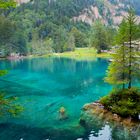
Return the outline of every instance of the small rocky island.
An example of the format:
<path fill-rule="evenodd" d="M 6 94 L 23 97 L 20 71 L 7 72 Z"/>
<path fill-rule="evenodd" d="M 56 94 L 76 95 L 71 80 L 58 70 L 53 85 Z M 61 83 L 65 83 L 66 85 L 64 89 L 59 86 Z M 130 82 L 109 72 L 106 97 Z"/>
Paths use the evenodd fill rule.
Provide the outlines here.
<path fill-rule="evenodd" d="M 114 124 L 122 127 L 125 128 L 132 133 L 138 136 L 139 136 L 140 132 L 140 120 L 139 116 L 140 112 L 140 93 L 138 89 L 137 89 L 131 88 L 133 89 L 127 89 L 115 91 L 112 91 L 109 95 L 102 98 L 98 101 L 84 105 L 82 109 L 82 114 L 80 120 L 80 124 L 84 127 L 88 127 L 92 122 L 93 121 L 97 120 L 97 123 L 101 121 Z M 125 107 L 124 105 L 125 103 Z"/>

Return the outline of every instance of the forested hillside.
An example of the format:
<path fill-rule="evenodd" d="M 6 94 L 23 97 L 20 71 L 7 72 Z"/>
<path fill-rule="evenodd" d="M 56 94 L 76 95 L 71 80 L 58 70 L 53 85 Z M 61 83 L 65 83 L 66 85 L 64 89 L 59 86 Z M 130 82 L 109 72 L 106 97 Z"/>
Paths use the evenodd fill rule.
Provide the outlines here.
<path fill-rule="evenodd" d="M 130 6 L 134 8 L 135 9 L 139 20 L 140 20 L 140 17 L 138 16 L 139 12 L 139 4 L 137 0 L 132 1 L 128 0 L 98 0 L 93 2 L 95 3 L 91 5 L 87 8 L 84 8 L 80 14 L 80 15 L 73 17 L 74 21 L 82 21 L 91 25 L 96 21 L 94 20 L 100 19 L 103 24 L 116 27 L 117 26 L 120 24 L 123 18 L 123 17 L 127 15 L 127 11 Z"/>
<path fill-rule="evenodd" d="M 0 31 L 5 32 L 5 38 L 1 37 L 0 39 L 3 40 L 1 46 L 1 50 L 8 54 L 12 52 L 19 52 L 22 54 L 36 54 L 40 55 L 52 52 L 57 52 L 72 51 L 76 47 L 87 47 L 96 44 L 95 46 L 99 45 L 98 41 L 93 39 L 96 29 L 102 34 L 102 38 L 106 38 L 106 40 L 100 41 L 102 49 L 106 49 L 112 42 L 113 35 L 115 35 L 115 29 L 113 29 L 120 21 L 116 23 L 114 21 L 122 19 L 121 17 L 125 15 L 128 7 L 129 2 L 126 0 L 125 1 L 119 0 L 31 0 L 30 2 L 23 0 L 17 1 L 20 5 L 15 8 L 9 9 L 8 12 L 2 11 L 2 16 L 5 15 L 1 19 Z M 134 4 L 137 6 L 138 0 L 135 0 Z M 83 21 L 83 16 L 85 17 Z M 139 13 L 139 10 L 136 11 Z M 15 32 L 10 31 L 14 30 Z M 26 2 L 28 3 L 21 3 Z M 5 40 L 8 39 L 8 41 Z"/>

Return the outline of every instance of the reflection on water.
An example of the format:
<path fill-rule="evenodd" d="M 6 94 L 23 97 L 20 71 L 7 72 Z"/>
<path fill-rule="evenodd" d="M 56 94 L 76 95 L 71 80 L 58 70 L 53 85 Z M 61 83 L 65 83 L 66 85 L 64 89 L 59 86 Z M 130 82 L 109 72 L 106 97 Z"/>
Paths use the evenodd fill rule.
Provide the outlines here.
<path fill-rule="evenodd" d="M 86 131 L 84 137 L 81 137 L 81 140 L 139 140 L 140 136 L 140 128 L 138 127 L 132 128 L 134 129 L 129 129 L 124 127 L 120 124 L 115 122 L 107 122 L 107 121 L 102 119 L 100 116 L 94 115 L 89 111 L 85 112 L 82 112 L 80 117 L 86 121 L 86 125 L 82 126 L 84 127 Z"/>
<path fill-rule="evenodd" d="M 124 129 L 113 127 L 109 124 L 107 124 L 101 120 L 93 119 L 91 123 L 86 129 L 79 124 L 79 120 L 82 106 L 86 103 L 94 101 L 107 94 L 111 90 L 111 86 L 110 86 L 103 81 L 108 64 L 106 60 L 101 59 L 97 59 L 93 61 L 78 61 L 70 59 L 54 58 L 37 58 L 33 59 L 27 59 L 15 61 L 0 61 L 0 69 L 10 69 L 9 73 L 5 76 L 0 78 L 0 90 L 4 91 L 7 96 L 18 96 L 18 102 L 24 106 L 24 112 L 20 116 L 16 118 L 6 117 L 1 119 L 0 130 L 0 140 L 45 140 L 45 139 L 52 140 L 107 140 L 111 139 L 116 140 L 129 140 L 127 134 Z M 60 120 L 59 113 L 59 109 L 63 106 L 66 110 L 68 118 L 64 120 Z"/>

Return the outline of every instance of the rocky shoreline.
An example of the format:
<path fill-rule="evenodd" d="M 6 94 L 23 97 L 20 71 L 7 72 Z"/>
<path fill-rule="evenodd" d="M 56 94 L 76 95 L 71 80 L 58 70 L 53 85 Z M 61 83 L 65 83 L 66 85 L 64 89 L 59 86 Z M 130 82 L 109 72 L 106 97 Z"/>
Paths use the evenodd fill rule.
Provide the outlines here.
<path fill-rule="evenodd" d="M 140 120 L 136 120 L 138 121 L 132 119 L 131 117 L 126 118 L 122 118 L 122 117 L 107 110 L 105 108 L 98 100 L 97 102 L 86 104 L 84 105 L 82 109 L 83 113 L 83 114 L 87 114 L 91 116 L 94 115 L 92 116 L 96 116 L 101 119 L 107 122 L 111 123 L 115 123 L 124 127 L 128 128 L 130 130 L 134 130 L 139 131 L 139 135 L 140 133 Z M 84 124 L 85 123 L 83 119 L 81 117 L 80 122 L 82 124 Z"/>

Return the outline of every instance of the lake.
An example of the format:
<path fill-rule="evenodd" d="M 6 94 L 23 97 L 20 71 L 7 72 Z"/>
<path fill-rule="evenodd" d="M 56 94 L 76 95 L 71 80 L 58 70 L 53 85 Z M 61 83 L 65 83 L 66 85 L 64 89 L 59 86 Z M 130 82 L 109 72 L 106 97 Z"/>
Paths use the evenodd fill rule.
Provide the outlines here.
<path fill-rule="evenodd" d="M 97 59 L 90 61 L 77 61 L 72 59 L 56 58 L 33 58 L 35 59 L 14 60 L 16 61 L 2 60 L 0 62 L 0 69 L 8 69 L 10 73 L 0 78 L 0 90 L 4 92 L 8 96 L 14 96 L 18 97 L 17 103 L 22 105 L 24 107 L 24 111 L 17 117 L 12 117 L 8 116 L 4 117 L 0 120 L 0 140 L 112 140 L 129 140 L 133 139 L 125 130 L 117 127 L 114 128 L 107 123 L 95 121 L 89 129 L 85 129 L 79 125 L 79 121 L 82 108 L 84 104 L 92 102 L 97 100 L 108 93 L 112 88 L 109 84 L 105 83 L 103 79 L 104 79 L 108 64 L 108 61 L 104 59 Z M 67 119 L 60 120 L 60 116 L 59 111 L 61 107 L 65 108 L 67 115 Z"/>

